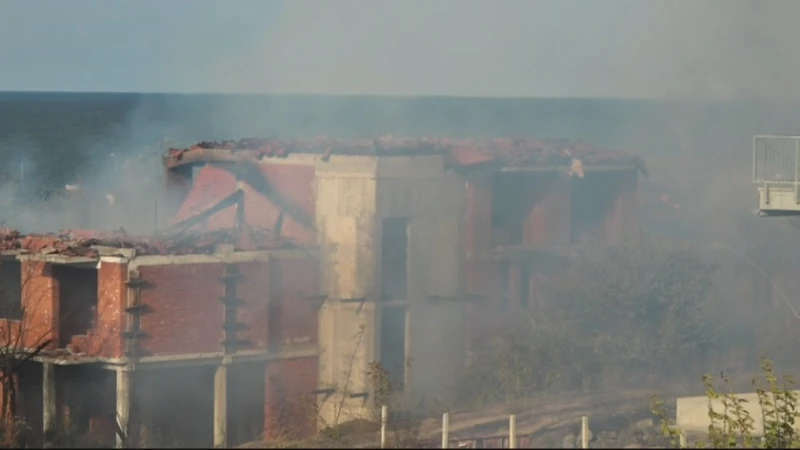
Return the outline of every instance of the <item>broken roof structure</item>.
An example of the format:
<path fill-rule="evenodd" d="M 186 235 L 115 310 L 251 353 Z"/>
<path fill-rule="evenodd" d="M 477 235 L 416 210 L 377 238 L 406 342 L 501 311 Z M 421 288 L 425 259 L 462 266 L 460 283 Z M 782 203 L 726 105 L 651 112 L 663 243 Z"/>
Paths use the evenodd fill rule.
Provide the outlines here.
<path fill-rule="evenodd" d="M 8 228 L 0 228 L 0 251 L 4 254 L 57 255 L 67 257 L 84 257 L 91 258 L 114 255 L 114 249 L 134 250 L 136 255 L 169 255 L 210 254 L 215 252 L 219 245 L 230 245 L 235 250 L 271 250 L 294 247 L 293 243 L 284 239 L 277 240 L 266 230 L 245 227 L 241 230 L 228 229 L 214 230 L 188 230 L 149 237 L 130 236 L 122 229 L 112 232 L 104 232 L 92 230 L 63 230 L 56 233 L 40 234 L 24 234 L 16 230 Z"/>
<path fill-rule="evenodd" d="M 469 167 L 488 164 L 503 167 L 542 166 L 570 166 L 577 160 L 584 166 L 623 165 L 633 166 L 646 176 L 647 170 L 642 159 L 622 151 L 608 150 L 593 146 L 581 141 L 559 140 L 533 140 L 501 138 L 487 140 L 436 138 L 394 138 L 388 135 L 374 139 L 332 139 L 325 137 L 304 140 L 260 139 L 251 138 L 232 141 L 204 141 L 188 148 L 180 149 L 170 148 L 164 156 L 164 164 L 169 169 L 200 162 L 231 162 L 258 161 L 270 158 L 282 158 L 295 153 L 320 155 L 323 162 L 335 154 L 344 155 L 404 156 L 439 154 L 446 156 L 449 165 L 457 167 Z"/>

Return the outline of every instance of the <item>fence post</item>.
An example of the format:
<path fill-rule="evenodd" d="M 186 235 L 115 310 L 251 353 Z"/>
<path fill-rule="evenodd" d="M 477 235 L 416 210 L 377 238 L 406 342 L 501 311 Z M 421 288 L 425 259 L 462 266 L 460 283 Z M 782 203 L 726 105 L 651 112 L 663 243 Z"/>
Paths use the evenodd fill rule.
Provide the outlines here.
<path fill-rule="evenodd" d="M 589 449 L 589 439 L 588 432 L 589 434 L 588 420 L 588 416 L 584 415 L 581 420 L 581 449 Z"/>
<path fill-rule="evenodd" d="M 381 425 L 380 444 L 380 448 L 386 448 L 386 431 L 388 419 L 388 406 L 384 405 L 381 408 Z"/>
<path fill-rule="evenodd" d="M 516 432 L 516 417 L 513 413 L 509 417 L 509 442 L 508 449 L 517 449 Z"/>
<path fill-rule="evenodd" d="M 444 413 L 442 419 L 442 440 L 441 449 L 445 449 L 449 448 L 449 413 Z"/>

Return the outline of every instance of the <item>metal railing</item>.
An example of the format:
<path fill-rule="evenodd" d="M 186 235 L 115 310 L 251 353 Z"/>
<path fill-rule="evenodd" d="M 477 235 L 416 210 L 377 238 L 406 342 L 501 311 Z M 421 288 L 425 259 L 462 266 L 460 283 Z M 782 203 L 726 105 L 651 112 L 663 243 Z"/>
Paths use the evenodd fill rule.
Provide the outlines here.
<path fill-rule="evenodd" d="M 765 185 L 783 184 L 800 185 L 800 136 L 784 136 L 758 135 L 753 137 L 753 179 L 754 183 Z"/>

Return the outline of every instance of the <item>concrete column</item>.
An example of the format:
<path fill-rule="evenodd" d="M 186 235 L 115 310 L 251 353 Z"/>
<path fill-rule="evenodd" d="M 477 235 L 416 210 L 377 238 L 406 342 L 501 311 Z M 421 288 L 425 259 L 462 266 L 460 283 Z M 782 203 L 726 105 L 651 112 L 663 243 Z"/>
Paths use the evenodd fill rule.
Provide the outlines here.
<path fill-rule="evenodd" d="M 214 382 L 214 448 L 227 448 L 227 391 L 228 371 L 227 365 L 223 364 L 218 366 L 215 373 Z"/>
<path fill-rule="evenodd" d="M 43 363 L 43 429 L 45 440 L 45 445 L 49 446 L 52 445 L 52 440 L 56 432 L 57 416 L 55 365 L 52 363 Z"/>
<path fill-rule="evenodd" d="M 129 440 L 130 409 L 131 385 L 130 387 L 131 376 L 131 372 L 127 370 L 117 370 L 116 377 L 116 418 L 118 427 L 117 434 L 117 448 L 125 448 Z"/>

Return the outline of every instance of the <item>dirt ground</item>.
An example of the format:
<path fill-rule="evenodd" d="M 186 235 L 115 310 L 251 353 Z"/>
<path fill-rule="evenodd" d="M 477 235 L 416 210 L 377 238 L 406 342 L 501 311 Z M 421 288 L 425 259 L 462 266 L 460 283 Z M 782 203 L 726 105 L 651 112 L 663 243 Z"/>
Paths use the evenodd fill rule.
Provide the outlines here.
<path fill-rule="evenodd" d="M 659 423 L 650 410 L 653 393 L 652 389 L 545 395 L 469 412 L 450 414 L 450 434 L 453 441 L 464 441 L 492 436 L 508 436 L 509 414 L 516 414 L 517 434 L 527 447 L 561 448 L 570 447 L 569 442 L 575 443 L 580 433 L 581 416 L 589 416 L 589 427 L 595 446 L 642 446 L 656 443 L 660 434 Z M 427 440 L 441 439 L 441 420 L 430 419 L 422 423 L 420 438 Z M 683 395 L 683 388 L 659 396 L 668 409 L 674 409 L 674 400 L 677 395 Z"/>
<path fill-rule="evenodd" d="M 479 439 L 485 448 L 502 448 L 500 439 L 508 436 L 509 414 L 516 414 L 517 435 L 520 440 L 518 448 L 579 448 L 581 416 L 589 416 L 590 448 L 656 448 L 673 447 L 670 439 L 663 436 L 660 421 L 651 411 L 652 398 L 655 394 L 664 404 L 670 419 L 674 420 L 676 397 L 703 395 L 703 387 L 699 378 L 696 382 L 655 389 L 606 389 L 589 392 L 553 393 L 469 411 L 453 412 L 449 415 L 451 448 L 472 448 Z M 334 441 L 319 438 L 308 441 L 292 443 L 251 443 L 247 447 L 365 448 L 377 446 L 379 442 L 378 423 L 364 423 L 357 426 L 342 425 L 352 430 L 342 433 L 342 438 Z M 416 447 L 439 448 L 441 444 L 441 416 L 422 421 L 420 426 L 411 430 L 395 430 L 390 427 L 387 434 L 387 448 Z M 751 389 L 752 374 L 741 374 L 731 381 L 730 388 L 736 392 Z"/>

